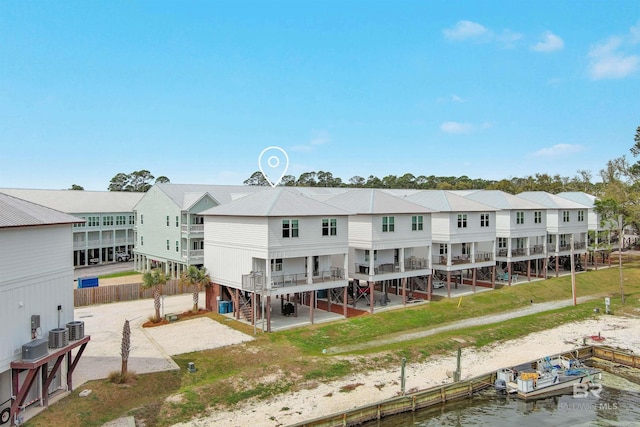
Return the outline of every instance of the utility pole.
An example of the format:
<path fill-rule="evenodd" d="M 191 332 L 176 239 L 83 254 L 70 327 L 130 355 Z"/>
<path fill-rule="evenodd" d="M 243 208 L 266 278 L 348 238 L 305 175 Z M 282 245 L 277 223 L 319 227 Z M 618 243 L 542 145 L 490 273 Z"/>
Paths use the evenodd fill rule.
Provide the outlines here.
<path fill-rule="evenodd" d="M 618 217 L 619 239 L 619 275 L 620 283 L 621 299 L 621 303 L 624 304 L 625 300 L 623 282 L 622 259 L 622 252 L 623 236 L 622 232 L 623 228 L 622 223 L 623 219 L 623 215 L 621 213 Z"/>
<path fill-rule="evenodd" d="M 570 259 L 571 273 L 572 294 L 573 300 L 573 305 L 575 306 L 577 305 L 576 292 L 576 284 L 575 271 L 574 248 L 574 237 L 572 233 L 570 240 L 570 253 L 571 261 Z"/>

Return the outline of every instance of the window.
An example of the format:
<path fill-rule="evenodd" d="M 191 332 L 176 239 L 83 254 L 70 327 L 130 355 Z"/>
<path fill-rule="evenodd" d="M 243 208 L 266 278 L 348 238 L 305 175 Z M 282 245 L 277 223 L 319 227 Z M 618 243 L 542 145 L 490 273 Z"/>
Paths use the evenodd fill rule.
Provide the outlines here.
<path fill-rule="evenodd" d="M 465 244 L 467 243 L 462 243 L 461 246 L 462 247 L 461 250 L 462 255 L 470 255 L 470 247 Z"/>
<path fill-rule="evenodd" d="M 553 243 L 553 235 L 549 234 L 548 237 L 548 243 L 551 244 Z"/>
<path fill-rule="evenodd" d="M 88 217 L 87 218 L 87 226 L 90 227 L 95 227 L 99 226 L 99 224 L 100 218 L 96 216 L 90 216 Z"/>
<path fill-rule="evenodd" d="M 458 214 L 458 228 L 466 228 L 467 226 L 467 214 Z"/>
<path fill-rule="evenodd" d="M 288 238 L 299 237 L 298 222 L 298 220 L 282 220 L 282 237 L 284 238 Z"/>
<path fill-rule="evenodd" d="M 282 271 L 283 267 L 283 264 L 282 259 L 271 259 L 271 271 Z"/>
<path fill-rule="evenodd" d="M 502 237 L 498 237 L 498 248 L 501 249 L 506 249 L 507 247 L 507 238 Z"/>
<path fill-rule="evenodd" d="M 192 216 L 192 224 L 196 225 L 200 225 L 204 224 L 204 217 L 202 216 Z"/>
<path fill-rule="evenodd" d="M 112 216 L 106 216 L 104 217 L 103 218 L 103 226 L 113 226 L 114 222 L 114 217 Z"/>
<path fill-rule="evenodd" d="M 534 214 L 534 223 L 538 224 L 542 222 L 542 212 L 540 211 L 535 211 Z"/>
<path fill-rule="evenodd" d="M 126 216 L 122 215 L 117 215 L 116 217 L 115 224 L 118 225 L 126 225 Z"/>
<path fill-rule="evenodd" d="M 365 250 L 365 262 L 370 262 L 370 252 L 369 250 Z M 374 250 L 374 262 L 377 261 L 377 250 Z"/>
<path fill-rule="evenodd" d="M 143 236 L 140 236 L 140 241 L 142 247 L 144 244 L 144 240 Z"/>
<path fill-rule="evenodd" d="M 129 215 L 129 225 L 135 225 L 135 216 L 133 215 Z"/>
<path fill-rule="evenodd" d="M 564 210 L 566 211 L 563 211 L 563 221 L 564 223 L 568 223 L 570 220 L 570 212 L 568 210 Z"/>
<path fill-rule="evenodd" d="M 584 220 L 584 210 L 579 210 L 577 214 L 577 218 L 578 222 L 583 222 Z"/>
<path fill-rule="evenodd" d="M 175 247 L 175 251 L 178 252 L 179 252 L 179 241 L 174 242 L 176 243 Z"/>
<path fill-rule="evenodd" d="M 322 219 L 322 236 L 329 236 L 329 235 L 333 236 L 337 235 L 337 220 L 335 219 Z"/>
<path fill-rule="evenodd" d="M 166 219 L 166 226 L 169 227 L 170 223 L 170 218 L 167 214 Z"/>
<path fill-rule="evenodd" d="M 487 213 L 481 213 L 480 217 L 481 221 L 481 227 L 489 227 L 489 214 Z"/>
<path fill-rule="evenodd" d="M 179 227 L 179 216 L 176 216 L 175 218 L 175 222 L 176 228 Z"/>
<path fill-rule="evenodd" d="M 524 212 L 522 211 L 517 211 L 516 214 L 516 224 L 524 224 Z"/>
<path fill-rule="evenodd" d="M 448 248 L 447 244 L 440 244 L 439 247 L 439 251 L 440 255 L 446 255 L 448 252 Z"/>
<path fill-rule="evenodd" d="M 519 249 L 524 249 L 525 247 L 526 239 L 524 238 L 517 238 L 516 241 L 516 248 Z"/>
<path fill-rule="evenodd" d="M 412 231 L 419 231 L 423 230 L 423 216 L 412 216 Z"/>
<path fill-rule="evenodd" d="M 169 250 L 170 250 L 170 241 L 168 240 L 166 240 L 166 249 Z"/>
<path fill-rule="evenodd" d="M 560 246 L 567 246 L 567 240 L 566 235 L 562 234 L 564 235 L 560 235 Z"/>
<path fill-rule="evenodd" d="M 384 216 L 383 218 L 382 216 L 382 232 L 394 232 L 394 219 L 393 215 L 388 217 Z"/>
<path fill-rule="evenodd" d="M 86 222 L 82 222 L 84 223 L 74 223 L 73 227 L 75 228 L 79 228 L 84 227 L 86 226 Z M 86 217 L 82 216 L 84 217 L 79 217 L 86 221 Z"/>
<path fill-rule="evenodd" d="M 142 213 L 140 216 L 140 223 L 143 224 L 144 224 L 144 216 Z"/>

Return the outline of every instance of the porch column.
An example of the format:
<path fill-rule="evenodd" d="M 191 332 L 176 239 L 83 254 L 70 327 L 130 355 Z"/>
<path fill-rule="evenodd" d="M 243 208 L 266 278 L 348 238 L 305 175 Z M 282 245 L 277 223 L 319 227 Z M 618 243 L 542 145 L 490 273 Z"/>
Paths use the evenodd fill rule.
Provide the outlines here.
<path fill-rule="evenodd" d="M 508 286 L 511 286 L 512 280 L 512 262 L 510 261 L 508 261 L 507 266 L 508 282 Z"/>
<path fill-rule="evenodd" d="M 427 292 L 428 301 L 431 301 L 432 293 L 432 279 L 433 275 L 431 273 L 428 277 L 428 288 Z"/>
<path fill-rule="evenodd" d="M 310 291 L 310 299 L 309 303 L 310 313 L 310 323 L 313 324 L 314 324 L 314 311 L 315 305 L 316 291 Z"/>
<path fill-rule="evenodd" d="M 559 255 L 556 255 L 555 260 L 556 258 L 555 269 L 555 276 L 556 278 L 559 277 Z"/>
<path fill-rule="evenodd" d="M 240 318 L 240 291 L 237 287 L 235 290 L 235 305 L 234 303 L 235 316 L 236 320 L 239 320 Z"/>
<path fill-rule="evenodd" d="M 313 257 L 311 256 L 307 256 L 306 259 L 306 264 L 307 269 L 306 274 L 306 283 L 308 284 L 312 284 L 313 282 Z"/>
<path fill-rule="evenodd" d="M 451 282 L 451 272 L 449 271 L 447 271 L 447 290 L 448 298 L 452 297 L 451 296 L 450 294 Z M 449 254 L 448 256 L 450 256 Z"/>
<path fill-rule="evenodd" d="M 494 264 L 491 269 L 491 279 L 492 289 L 495 289 L 496 270 L 496 268 L 495 264 Z"/>
<path fill-rule="evenodd" d="M 370 313 L 373 314 L 374 310 L 374 288 L 375 282 L 373 281 L 371 281 L 367 283 L 369 283 L 370 293 L 369 297 L 370 301 Z"/>
<path fill-rule="evenodd" d="M 531 259 L 527 260 L 527 278 L 530 283 L 531 280 Z"/>
<path fill-rule="evenodd" d="M 348 294 L 348 285 L 344 287 L 343 294 L 343 314 L 346 319 L 348 316 L 347 302 Z"/>
<path fill-rule="evenodd" d="M 267 305 L 266 312 L 267 328 L 267 332 L 271 332 L 271 297 L 269 294 L 266 298 Z"/>
<path fill-rule="evenodd" d="M 475 294 L 476 290 L 476 284 L 477 272 L 477 268 L 473 268 L 472 271 L 472 279 L 473 291 Z"/>
<path fill-rule="evenodd" d="M 399 270 L 402 272 L 406 271 L 405 270 L 404 260 L 405 258 L 404 247 L 403 247 L 399 249 Z"/>
<path fill-rule="evenodd" d="M 406 306 L 406 291 L 407 279 L 406 277 L 401 280 L 403 290 L 402 291 L 402 296 L 403 306 Z"/>

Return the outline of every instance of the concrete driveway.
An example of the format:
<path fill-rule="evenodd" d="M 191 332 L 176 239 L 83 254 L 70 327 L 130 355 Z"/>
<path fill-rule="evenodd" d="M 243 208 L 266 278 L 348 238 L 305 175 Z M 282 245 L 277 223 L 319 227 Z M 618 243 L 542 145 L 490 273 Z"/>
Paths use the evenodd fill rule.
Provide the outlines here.
<path fill-rule="evenodd" d="M 74 372 L 73 383 L 74 389 L 90 380 L 107 378 L 110 372 L 121 370 L 121 349 L 122 331 L 125 320 L 129 319 L 131 332 L 131 349 L 127 368 L 139 374 L 179 369 L 170 356 L 178 354 L 215 348 L 253 340 L 252 336 L 241 333 L 208 318 L 197 318 L 152 328 L 141 327 L 154 313 L 153 299 L 144 299 L 135 301 L 89 306 L 75 309 L 75 320 L 84 321 L 84 330 L 91 338 Z M 192 294 L 163 297 L 163 313 L 179 313 L 189 310 L 192 306 Z M 204 292 L 199 300 L 204 302 Z"/>

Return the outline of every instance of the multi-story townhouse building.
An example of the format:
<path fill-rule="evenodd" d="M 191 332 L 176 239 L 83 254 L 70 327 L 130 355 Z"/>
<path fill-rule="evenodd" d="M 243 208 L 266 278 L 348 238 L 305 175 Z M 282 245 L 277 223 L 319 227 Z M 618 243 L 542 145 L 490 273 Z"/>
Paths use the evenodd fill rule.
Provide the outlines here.
<path fill-rule="evenodd" d="M 462 282 L 465 272 L 470 274 L 470 279 L 474 292 L 478 280 L 487 281 L 495 285 L 496 215 L 497 208 L 492 207 L 444 190 L 426 190 L 408 193 L 406 200 L 431 209 L 435 212 L 431 213 L 432 225 L 432 238 L 433 246 L 432 267 L 436 276 L 446 282 L 448 298 L 451 294 L 452 276 L 458 276 L 455 283 Z"/>
<path fill-rule="evenodd" d="M 327 199 L 328 203 L 352 213 L 348 218 L 349 256 L 349 277 L 355 279 L 353 293 L 354 306 L 360 297 L 365 298 L 370 307 L 370 312 L 374 311 L 374 290 L 376 283 L 380 284 L 383 295 L 381 303 L 386 303 L 388 287 L 393 286 L 396 290 L 403 289 L 403 302 L 406 303 L 407 278 L 431 277 L 431 209 L 416 204 L 378 189 L 354 189 Z M 430 299 L 430 279 L 428 285 L 422 280 L 418 281 L 426 288 L 421 291 L 427 292 Z M 365 283 L 369 289 L 361 290 L 360 283 Z"/>
<path fill-rule="evenodd" d="M 565 270 L 570 268 L 572 253 L 576 256 L 576 260 L 587 253 L 588 224 L 587 209 L 585 205 L 545 192 L 539 191 L 535 192 L 525 192 L 517 194 L 518 197 L 537 203 L 546 207 L 547 219 L 547 252 L 549 269 L 554 270 L 557 278 L 561 265 Z"/>
<path fill-rule="evenodd" d="M 531 201 L 497 190 L 479 190 L 467 193 L 464 197 L 499 209 L 496 213 L 496 260 L 499 272 L 497 277 L 510 285 L 517 276 L 515 275 L 524 273 L 529 281 L 533 272 L 536 277 L 545 277 L 547 253 L 546 247 L 547 235 L 547 222 L 546 207 Z"/>
<path fill-rule="evenodd" d="M 204 265 L 209 272 L 214 286 L 214 294 L 224 299 L 231 298 L 236 316 L 244 315 L 249 320 L 254 320 L 259 306 L 266 307 L 266 330 L 271 331 L 271 317 L 286 314 L 277 310 L 272 311 L 272 298 L 278 297 L 282 303 L 291 295 L 295 295 L 294 304 L 302 299 L 311 308 L 315 307 L 317 290 L 330 294 L 338 292 L 343 295 L 343 313 L 347 315 L 346 299 L 348 280 L 346 273 L 348 266 L 348 212 L 302 195 L 292 188 L 268 188 L 199 213 L 204 219 Z M 314 322 L 312 309 L 310 309 L 310 323 Z"/>
<path fill-rule="evenodd" d="M 134 225 L 135 219 L 133 208 L 145 193 L 97 191 L 57 190 L 24 189 L 0 189 L 4 193 L 84 219 L 85 222 L 73 224 L 73 244 L 72 253 L 74 266 L 85 266 L 90 264 L 117 261 L 116 253 L 132 254 L 134 243 Z"/>
<path fill-rule="evenodd" d="M 177 277 L 191 265 L 201 266 L 204 262 L 204 216 L 200 213 L 208 209 L 263 189 L 263 187 L 172 184 L 155 184 L 139 201 L 134 207 L 136 219 L 136 239 L 134 255 L 134 269 L 138 271 L 146 271 L 152 268 L 161 268 L 172 277 Z"/>
<path fill-rule="evenodd" d="M 564 192 L 556 194 L 557 196 L 582 204 L 587 208 L 589 237 L 588 240 L 588 250 L 591 261 L 597 269 L 598 257 L 603 263 L 610 252 L 611 248 L 612 232 L 617 229 L 617 224 L 609 221 L 603 221 L 600 215 L 595 209 L 595 205 L 596 197 L 583 192 Z"/>
<path fill-rule="evenodd" d="M 0 424 L 10 421 L 11 426 L 34 415 L 30 408 L 47 407 L 50 395 L 71 390 L 73 368 L 72 349 L 83 349 L 89 340 L 88 336 L 69 341 L 53 348 L 47 338 L 51 330 L 60 329 L 74 319 L 73 300 L 73 265 L 70 255 L 73 246 L 72 235 L 72 225 L 83 220 L 0 192 L 0 319 L 0 323 L 5 327 L 0 339 Z M 37 260 L 25 267 L 24 259 Z M 79 350 L 75 359 L 79 358 L 83 351 Z"/>

